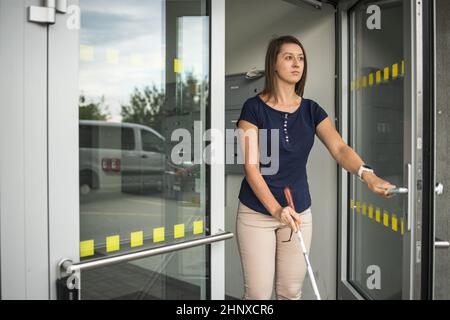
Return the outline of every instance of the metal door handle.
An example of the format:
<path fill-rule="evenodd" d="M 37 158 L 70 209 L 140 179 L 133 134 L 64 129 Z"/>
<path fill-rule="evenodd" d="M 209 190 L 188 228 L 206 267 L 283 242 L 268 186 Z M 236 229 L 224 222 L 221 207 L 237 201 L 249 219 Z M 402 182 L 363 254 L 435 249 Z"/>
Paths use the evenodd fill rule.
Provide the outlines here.
<path fill-rule="evenodd" d="M 442 183 L 438 183 L 435 188 L 435 193 L 438 195 L 442 195 L 444 191 L 444 187 Z"/>
<path fill-rule="evenodd" d="M 412 200 L 413 202 L 412 196 L 413 192 L 412 179 L 412 165 L 408 163 L 408 174 L 407 187 L 401 187 L 388 190 L 388 193 L 393 194 L 406 194 L 408 195 L 407 212 L 407 230 L 410 231 L 411 229 L 412 206 Z"/>
<path fill-rule="evenodd" d="M 218 230 L 218 233 L 201 238 L 176 243 L 131 253 L 125 253 L 121 255 L 115 256 L 74 264 L 71 259 L 62 259 L 59 264 L 59 277 L 62 277 L 66 275 L 70 275 L 75 272 L 78 272 L 105 267 L 121 263 L 133 261 L 153 256 L 160 255 L 185 249 L 187 249 L 223 241 L 234 237 L 234 234 L 230 232 L 226 232 L 222 230 Z"/>
<path fill-rule="evenodd" d="M 435 238 L 435 242 L 434 245 L 436 249 L 448 249 L 450 246 L 450 242 L 448 241 L 444 241 L 438 238 Z"/>
<path fill-rule="evenodd" d="M 407 226 L 409 232 L 411 229 L 411 219 L 412 215 L 413 199 L 413 194 L 414 188 L 413 190 L 412 171 L 412 165 L 410 164 L 408 164 L 408 191 L 409 189 L 408 196 L 408 200 L 407 208 L 408 212 L 407 213 Z"/>
<path fill-rule="evenodd" d="M 401 188 L 396 188 L 388 190 L 388 193 L 391 194 L 408 194 L 409 191 L 408 188 L 400 187 Z"/>

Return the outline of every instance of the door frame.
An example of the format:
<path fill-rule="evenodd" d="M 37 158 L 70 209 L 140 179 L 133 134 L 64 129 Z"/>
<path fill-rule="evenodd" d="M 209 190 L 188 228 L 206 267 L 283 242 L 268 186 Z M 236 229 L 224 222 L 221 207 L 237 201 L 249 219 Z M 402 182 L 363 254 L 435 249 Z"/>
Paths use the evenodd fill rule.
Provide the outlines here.
<path fill-rule="evenodd" d="M 210 0 L 211 5 L 210 24 L 211 25 L 210 38 L 211 51 L 210 58 L 211 81 L 210 100 L 210 119 L 211 123 L 210 127 L 219 130 L 219 132 L 225 133 L 225 0 Z M 210 229 L 212 235 L 225 230 L 225 164 L 220 162 L 213 162 L 210 166 L 210 203 L 209 207 L 211 220 Z M 211 300 L 225 300 L 225 242 L 212 243 L 210 248 L 211 292 Z M 213 145 L 218 154 L 225 154 L 225 143 L 219 141 Z"/>
<path fill-rule="evenodd" d="M 41 5 L 39 0 L 16 1 L 12 0 L 0 0 L 0 73 L 0 93 L 2 97 L 2 103 L 0 107 L 0 147 L 3 152 L 0 163 L 0 300 L 17 299 L 48 299 L 49 295 L 48 227 L 47 176 L 47 26 L 27 23 L 27 7 Z"/>
<path fill-rule="evenodd" d="M 411 124 L 405 127 L 405 137 L 411 137 L 405 141 L 405 150 L 410 150 L 412 170 L 410 186 L 413 186 L 413 192 L 407 201 L 410 212 L 411 230 L 405 229 L 403 251 L 404 255 L 403 286 L 403 299 L 421 299 L 421 284 L 422 270 L 421 266 L 422 232 L 422 189 L 423 115 L 423 75 L 422 0 L 412 0 L 411 17 L 409 28 L 405 29 L 405 35 L 409 38 L 405 42 L 405 54 L 413 64 L 410 68 L 412 73 L 404 79 L 412 86 L 405 92 L 405 103 L 412 106 L 404 111 L 411 114 L 404 117 L 411 120 L 404 124 Z M 348 111 L 350 88 L 349 89 L 350 69 L 350 11 L 360 0 L 348 0 L 338 4 L 339 59 L 339 103 L 338 107 L 339 121 L 342 136 L 345 142 L 349 143 L 349 116 Z M 337 295 L 338 299 L 365 299 L 349 282 L 347 273 L 348 267 L 348 207 L 350 175 L 342 168 L 338 177 L 339 200 L 338 229 L 338 252 Z M 406 186 L 409 181 L 404 181 Z"/>
<path fill-rule="evenodd" d="M 49 231 L 49 275 L 50 299 L 55 300 L 57 296 L 56 284 L 59 274 L 59 262 L 64 258 L 69 258 L 76 263 L 80 261 L 79 245 L 80 241 L 79 182 L 79 128 L 78 101 L 79 89 L 78 80 L 79 58 L 79 30 L 67 28 L 67 20 L 71 13 L 57 14 L 55 24 L 48 26 L 48 161 L 48 191 L 49 215 L 48 219 Z M 79 0 L 68 0 L 68 7 L 79 8 Z"/>
<path fill-rule="evenodd" d="M 435 170 L 436 166 L 435 161 L 436 157 L 435 142 L 436 133 L 435 126 L 436 77 L 435 73 L 436 67 L 436 29 L 435 0 L 423 2 L 423 139 L 424 143 L 423 158 L 423 201 L 422 206 L 423 210 L 422 223 L 423 227 L 422 234 L 422 249 L 421 299 L 426 300 L 433 299 L 434 295 L 434 240 L 435 193 Z"/>
<path fill-rule="evenodd" d="M 62 259 L 69 259 L 76 263 L 80 261 L 79 250 L 79 242 L 80 238 L 78 174 L 79 165 L 78 134 L 78 98 L 79 30 L 67 28 L 68 15 L 56 14 L 56 23 L 48 28 L 48 150 L 48 183 L 49 227 L 49 275 L 50 299 L 56 299 L 56 281 L 59 275 L 59 264 Z M 225 108 L 225 0 L 210 0 L 210 127 L 224 132 L 225 122 L 224 112 Z M 216 234 L 225 229 L 224 190 L 224 164 L 213 163 L 209 166 L 210 174 L 210 205 L 210 221 L 210 234 Z M 225 295 L 225 246 L 224 241 L 210 244 L 210 249 L 206 251 L 210 258 L 210 275 L 211 299 L 224 299 Z M 68 0 L 68 6 L 79 10 L 79 0 Z M 216 143 L 215 147 L 218 152 L 224 152 L 224 143 Z"/>

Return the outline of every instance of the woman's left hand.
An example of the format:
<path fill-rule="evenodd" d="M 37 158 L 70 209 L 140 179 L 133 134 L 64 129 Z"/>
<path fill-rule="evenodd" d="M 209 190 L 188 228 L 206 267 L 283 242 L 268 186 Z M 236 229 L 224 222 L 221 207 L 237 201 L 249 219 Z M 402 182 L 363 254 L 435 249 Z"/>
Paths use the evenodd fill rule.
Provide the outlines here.
<path fill-rule="evenodd" d="M 395 188 L 396 188 L 396 186 L 380 178 L 374 174 L 373 173 L 365 172 L 362 177 L 363 179 L 367 184 L 369 189 L 380 196 L 386 198 L 390 198 L 394 196 L 393 194 L 388 194 L 388 190 Z"/>

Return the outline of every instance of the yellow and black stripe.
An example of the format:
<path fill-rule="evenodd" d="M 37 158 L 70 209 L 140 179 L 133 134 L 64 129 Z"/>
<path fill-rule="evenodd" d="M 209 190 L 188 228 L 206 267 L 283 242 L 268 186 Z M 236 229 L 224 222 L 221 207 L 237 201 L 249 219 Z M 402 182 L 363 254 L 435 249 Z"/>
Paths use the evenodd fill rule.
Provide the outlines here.
<path fill-rule="evenodd" d="M 370 203 L 367 203 L 363 201 L 350 199 L 350 209 L 354 214 L 363 216 L 368 218 L 376 223 L 381 224 L 389 230 L 398 233 L 403 236 L 404 234 L 404 224 L 405 222 L 403 216 L 399 219 L 397 214 L 391 213 L 385 210 Z"/>
<path fill-rule="evenodd" d="M 80 257 L 83 258 L 93 256 L 95 251 L 95 240 L 86 240 L 80 242 Z M 106 237 L 106 253 L 120 251 L 121 248 L 120 235 L 113 235 Z M 129 244 L 130 248 L 142 247 L 145 244 L 143 231 L 135 231 L 130 233 L 130 239 Z M 153 243 L 161 243 L 166 241 L 166 231 L 165 227 L 157 227 L 152 230 L 152 236 L 151 238 Z M 176 240 L 181 239 L 185 237 L 185 228 L 186 224 L 182 223 L 183 224 L 177 224 L 173 226 L 173 239 Z M 194 235 L 199 235 L 204 233 L 204 224 L 203 220 L 195 220 L 192 225 Z"/>
<path fill-rule="evenodd" d="M 387 83 L 390 81 L 396 80 L 404 77 L 405 71 L 405 61 L 403 60 L 399 63 L 395 63 L 391 66 L 387 66 L 381 69 L 374 72 L 351 81 L 350 87 L 352 92 L 356 90 L 357 91 Z"/>

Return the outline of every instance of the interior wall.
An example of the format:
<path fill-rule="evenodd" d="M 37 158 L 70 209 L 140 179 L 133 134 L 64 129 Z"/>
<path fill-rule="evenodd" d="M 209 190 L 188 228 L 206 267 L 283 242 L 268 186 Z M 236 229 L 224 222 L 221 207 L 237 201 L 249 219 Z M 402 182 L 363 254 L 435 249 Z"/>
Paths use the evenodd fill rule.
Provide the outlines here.
<path fill-rule="evenodd" d="M 298 6 L 279 0 L 226 0 L 226 75 L 245 72 L 254 67 L 263 71 L 267 45 L 272 37 L 288 34 L 296 36 L 304 45 L 308 60 L 308 77 L 304 96 L 317 102 L 326 110 L 331 119 L 335 119 L 335 28 L 334 7 L 324 4 L 322 11 L 305 4 Z M 310 257 L 319 287 L 323 298 L 336 299 L 337 237 L 337 180 L 336 163 L 321 142 L 317 139 L 310 155 L 307 168 L 312 202 L 313 224 L 313 237 Z M 243 292 L 242 269 L 235 239 L 226 242 L 226 295 L 241 299 Z M 235 222 L 238 203 L 238 195 L 243 175 L 226 175 L 226 231 L 235 232 Z M 307 276 L 303 289 L 303 299 L 314 299 L 314 294 Z"/>
<path fill-rule="evenodd" d="M 450 201 L 450 192 L 446 191 L 450 184 L 449 159 L 448 155 L 450 150 L 450 145 L 448 125 L 450 118 L 450 107 L 448 103 L 450 96 L 449 88 L 450 84 L 449 71 L 450 73 L 450 23 L 448 16 L 450 9 L 450 1 L 446 0 L 436 0 L 436 112 L 436 165 L 435 174 L 437 181 L 435 182 L 444 184 L 444 192 L 441 196 L 436 196 L 435 217 L 435 237 L 448 242 L 450 238 L 450 212 L 448 208 Z M 448 249 L 437 249 L 435 252 L 435 262 L 434 289 L 435 299 L 450 299 L 450 254 Z"/>

